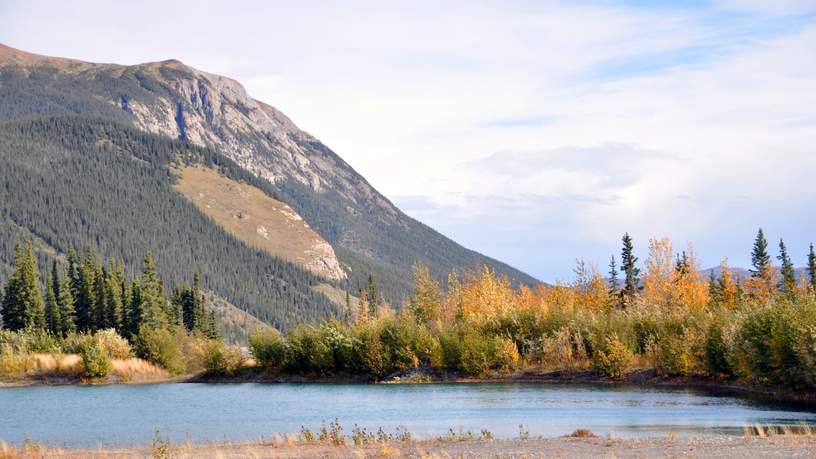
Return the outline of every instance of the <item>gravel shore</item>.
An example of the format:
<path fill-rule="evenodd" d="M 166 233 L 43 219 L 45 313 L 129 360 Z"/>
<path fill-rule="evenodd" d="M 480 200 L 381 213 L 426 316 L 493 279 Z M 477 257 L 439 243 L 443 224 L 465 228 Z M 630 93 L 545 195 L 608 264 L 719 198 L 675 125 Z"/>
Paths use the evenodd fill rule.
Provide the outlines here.
<path fill-rule="evenodd" d="M 816 436 L 787 435 L 762 438 L 752 437 L 717 436 L 692 438 L 674 437 L 628 439 L 602 438 L 542 438 L 448 441 L 441 440 L 381 443 L 358 446 L 345 445 L 339 446 L 314 443 L 304 444 L 284 439 L 266 443 L 241 444 L 170 445 L 123 449 L 52 449 L 6 450 L 6 455 L 0 445 L 0 457 L 120 458 L 144 458 L 159 457 L 192 458 L 357 458 L 380 457 L 435 458 L 680 458 L 816 458 Z"/>

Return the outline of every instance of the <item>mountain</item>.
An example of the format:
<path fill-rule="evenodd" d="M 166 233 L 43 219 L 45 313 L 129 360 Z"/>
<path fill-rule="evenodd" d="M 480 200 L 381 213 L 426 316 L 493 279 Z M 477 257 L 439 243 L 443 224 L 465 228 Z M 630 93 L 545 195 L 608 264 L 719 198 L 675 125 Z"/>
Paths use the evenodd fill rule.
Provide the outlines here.
<path fill-rule="evenodd" d="M 206 287 L 228 302 L 279 328 L 319 317 L 348 314 L 339 298 L 365 287 L 369 273 L 374 275 L 384 298 L 399 304 L 411 291 L 411 266 L 417 262 L 428 265 L 433 275 L 443 281 L 452 269 L 468 269 L 486 265 L 517 283 L 533 285 L 537 280 L 507 265 L 467 249 L 401 212 L 334 152 L 269 104 L 252 99 L 236 80 L 200 71 L 175 60 L 129 66 L 93 63 L 35 55 L 0 45 L 0 161 L 5 187 L 1 192 L 0 227 L 5 245 L 0 248 L 0 277 L 10 262 L 10 242 L 15 234 L 35 235 L 43 262 L 89 243 L 105 256 L 122 257 L 131 271 L 136 271 L 143 250 L 153 249 L 169 280 L 178 280 L 201 268 Z"/>

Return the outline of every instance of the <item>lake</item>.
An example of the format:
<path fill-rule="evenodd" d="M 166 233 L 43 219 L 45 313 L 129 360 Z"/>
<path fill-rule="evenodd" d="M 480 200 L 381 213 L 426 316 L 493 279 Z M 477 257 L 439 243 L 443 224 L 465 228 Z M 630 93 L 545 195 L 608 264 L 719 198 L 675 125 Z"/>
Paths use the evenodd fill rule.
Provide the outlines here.
<path fill-rule="evenodd" d="M 253 440 L 276 433 L 296 433 L 302 425 L 316 431 L 322 423 L 338 418 L 349 435 L 354 423 L 372 430 L 381 426 L 393 432 L 400 425 L 419 437 L 442 435 L 450 428 L 478 431 L 484 427 L 499 437 L 517 437 L 521 423 L 531 435 L 556 436 L 568 434 L 578 428 L 587 428 L 596 433 L 620 436 L 665 435 L 741 434 L 744 425 L 816 425 L 816 413 L 785 405 L 763 403 L 727 396 L 717 396 L 700 391 L 593 386 L 514 384 L 430 384 L 408 385 L 301 384 L 156 384 L 138 385 L 32 387 L 0 389 L 0 438 L 18 444 L 26 437 L 54 446 L 132 445 L 150 443 L 157 428 L 164 437 L 176 440 Z"/>

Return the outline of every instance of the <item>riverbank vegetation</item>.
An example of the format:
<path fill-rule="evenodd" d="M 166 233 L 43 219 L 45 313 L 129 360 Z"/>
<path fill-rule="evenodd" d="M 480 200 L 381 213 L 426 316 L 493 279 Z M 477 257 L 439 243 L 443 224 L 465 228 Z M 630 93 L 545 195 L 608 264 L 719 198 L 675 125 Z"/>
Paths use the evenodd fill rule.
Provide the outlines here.
<path fill-rule="evenodd" d="M 669 239 L 652 239 L 642 276 L 630 236 L 624 236 L 620 267 L 613 258 L 608 278 L 579 260 L 573 283 L 514 288 L 509 281 L 486 268 L 478 272 L 452 273 L 444 290 L 422 266 L 415 266 L 415 292 L 411 299 L 399 309 L 367 300 L 364 293 L 354 323 L 331 321 L 318 325 L 301 325 L 282 335 L 271 329 L 253 334 L 249 344 L 258 364 L 271 373 L 313 376 L 361 375 L 376 380 L 407 373 L 454 374 L 479 377 L 502 375 L 521 369 L 566 372 L 592 370 L 605 377 L 618 378 L 636 370 L 653 369 L 658 375 L 677 376 L 699 375 L 719 379 L 739 379 L 748 383 L 812 389 L 816 387 L 816 261 L 811 248 L 809 270 L 797 281 L 784 243 L 780 242 L 781 270 L 773 269 L 765 238 L 760 230 L 753 249 L 753 273 L 743 280 L 737 277 L 724 260 L 718 272 L 707 276 L 700 271 L 693 247 L 676 254 Z"/>
<path fill-rule="evenodd" d="M 102 380 L 113 374 L 118 380 L 133 381 L 165 379 L 170 375 L 203 372 L 223 355 L 234 352 L 219 339 L 213 314 L 207 313 L 198 275 L 194 276 L 192 284 L 175 287 L 168 299 L 150 252 L 145 255 L 143 272 L 131 280 L 127 279 L 120 263 L 110 262 L 102 264 L 90 250 L 81 258 L 74 252 L 69 252 L 63 271 L 54 263 L 43 284 L 32 243 L 16 245 L 15 269 L 4 289 L 1 306 L 3 328 L 0 332 L 0 379 L 17 380 L 28 378 L 84 378 Z"/>

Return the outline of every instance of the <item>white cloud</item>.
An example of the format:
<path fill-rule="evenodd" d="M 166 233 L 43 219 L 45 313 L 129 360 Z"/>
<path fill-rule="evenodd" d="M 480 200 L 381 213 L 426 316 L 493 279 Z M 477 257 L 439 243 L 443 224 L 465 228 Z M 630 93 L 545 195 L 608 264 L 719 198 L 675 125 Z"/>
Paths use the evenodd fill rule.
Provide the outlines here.
<path fill-rule="evenodd" d="M 6 2 L 0 8 L 4 21 L 0 41 L 35 52 L 128 63 L 176 57 L 194 66 L 241 79 L 255 97 L 277 106 L 303 128 L 323 140 L 408 212 L 465 244 L 548 279 L 569 274 L 571 261 L 578 255 L 603 264 L 623 231 L 632 231 L 643 248 L 648 235 L 667 234 L 682 243 L 694 239 L 706 265 L 728 255 L 734 263 L 745 263 L 753 231 L 761 224 L 772 234 L 785 235 L 791 249 L 803 253 L 815 218 L 800 210 L 811 206 L 816 187 L 807 174 L 816 166 L 812 149 L 816 142 L 816 23 L 812 1 L 725 0 L 708 7 L 639 7 L 609 2 L 414 2 L 403 4 L 357 1 L 330 5 L 307 2 L 145 2 L 132 4 L 89 2 L 68 6 L 56 1 Z"/>

